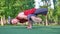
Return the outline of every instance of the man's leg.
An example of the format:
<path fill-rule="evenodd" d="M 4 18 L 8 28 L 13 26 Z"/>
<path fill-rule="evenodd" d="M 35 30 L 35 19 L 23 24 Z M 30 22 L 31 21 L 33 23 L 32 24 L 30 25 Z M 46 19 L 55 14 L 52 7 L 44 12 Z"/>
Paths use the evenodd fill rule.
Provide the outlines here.
<path fill-rule="evenodd" d="M 39 17 L 31 16 L 32 21 L 36 23 L 39 23 L 43 20 Z"/>
<path fill-rule="evenodd" d="M 34 13 L 36 15 L 43 14 L 41 15 L 46 15 L 48 11 L 48 9 L 46 8 L 39 8 L 41 9 L 37 9 Z"/>
<path fill-rule="evenodd" d="M 28 27 L 26 28 L 32 28 L 33 24 L 33 22 L 31 18 L 31 16 L 37 16 L 33 14 L 31 14 L 27 16 L 28 20 Z"/>

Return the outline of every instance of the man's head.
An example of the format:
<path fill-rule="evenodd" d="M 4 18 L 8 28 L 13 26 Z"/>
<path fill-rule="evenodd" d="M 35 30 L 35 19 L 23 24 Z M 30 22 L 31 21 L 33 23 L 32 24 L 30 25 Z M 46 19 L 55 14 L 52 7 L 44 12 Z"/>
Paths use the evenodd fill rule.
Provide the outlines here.
<path fill-rule="evenodd" d="M 19 20 L 15 18 L 16 19 L 12 19 L 11 22 L 13 24 L 17 24 Z"/>

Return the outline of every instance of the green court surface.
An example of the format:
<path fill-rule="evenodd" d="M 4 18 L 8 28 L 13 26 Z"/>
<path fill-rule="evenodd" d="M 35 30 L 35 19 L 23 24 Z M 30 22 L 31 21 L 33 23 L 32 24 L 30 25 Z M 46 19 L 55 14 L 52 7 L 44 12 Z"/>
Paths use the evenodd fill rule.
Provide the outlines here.
<path fill-rule="evenodd" d="M 31 29 L 26 29 L 26 26 L 0 26 L 0 34 L 60 34 L 60 26 L 33 26 L 33 28 Z"/>

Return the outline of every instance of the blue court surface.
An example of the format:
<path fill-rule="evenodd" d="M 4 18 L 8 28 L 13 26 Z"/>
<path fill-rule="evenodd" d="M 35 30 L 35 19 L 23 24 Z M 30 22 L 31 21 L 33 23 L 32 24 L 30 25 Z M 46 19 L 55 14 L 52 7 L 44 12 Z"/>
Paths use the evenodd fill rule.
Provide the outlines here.
<path fill-rule="evenodd" d="M 26 26 L 0 26 L 0 34 L 60 34 L 60 26 L 33 26 L 33 28 L 31 29 L 27 29 Z"/>

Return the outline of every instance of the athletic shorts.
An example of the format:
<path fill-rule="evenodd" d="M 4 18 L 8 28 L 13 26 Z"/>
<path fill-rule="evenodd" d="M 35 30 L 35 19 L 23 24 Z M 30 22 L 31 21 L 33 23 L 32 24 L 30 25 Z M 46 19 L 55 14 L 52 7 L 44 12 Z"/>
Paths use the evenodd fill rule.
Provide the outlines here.
<path fill-rule="evenodd" d="M 47 15 L 48 9 L 46 8 L 38 8 L 40 9 L 35 9 L 37 10 L 33 13 L 36 15 L 40 15 L 39 14 L 43 15 Z"/>

